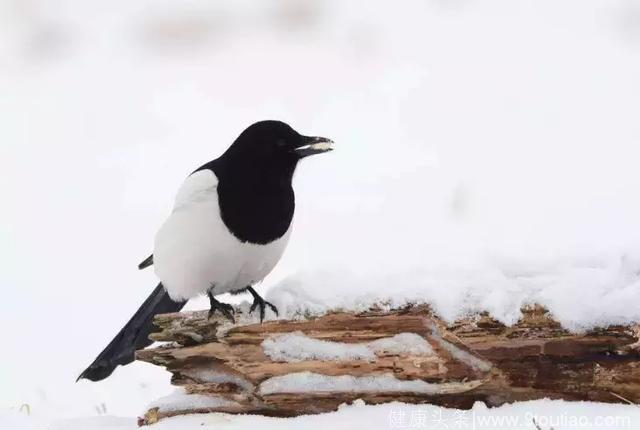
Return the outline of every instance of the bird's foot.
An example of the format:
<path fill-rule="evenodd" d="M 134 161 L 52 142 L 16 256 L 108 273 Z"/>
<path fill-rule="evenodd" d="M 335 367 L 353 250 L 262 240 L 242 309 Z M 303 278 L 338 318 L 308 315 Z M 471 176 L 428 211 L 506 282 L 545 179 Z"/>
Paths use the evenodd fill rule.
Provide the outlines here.
<path fill-rule="evenodd" d="M 214 298 L 214 296 L 210 293 L 208 294 L 210 302 L 210 309 L 208 313 L 208 319 L 212 319 L 211 318 L 217 309 L 220 313 L 228 319 L 235 324 L 235 319 L 233 315 L 236 312 L 233 306 L 229 304 L 220 302 Z"/>
<path fill-rule="evenodd" d="M 263 299 L 251 286 L 246 289 L 253 295 L 254 300 L 249 311 L 250 315 L 258 306 L 260 313 L 260 322 L 262 323 L 264 319 L 265 315 L 265 308 L 268 306 L 278 317 L 278 311 L 276 307 L 271 303 Z"/>

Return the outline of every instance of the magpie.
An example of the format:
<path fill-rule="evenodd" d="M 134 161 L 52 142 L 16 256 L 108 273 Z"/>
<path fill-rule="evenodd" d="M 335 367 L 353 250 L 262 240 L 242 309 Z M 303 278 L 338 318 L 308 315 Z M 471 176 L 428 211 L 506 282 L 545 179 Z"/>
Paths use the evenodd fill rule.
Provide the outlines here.
<path fill-rule="evenodd" d="M 109 376 L 118 365 L 126 365 L 134 360 L 135 351 L 153 343 L 147 338 L 153 329 L 153 318 L 156 314 L 180 311 L 189 299 L 206 293 L 210 302 L 209 318 L 216 310 L 234 323 L 233 307 L 217 300 L 215 296 L 228 292 L 233 293 L 249 292 L 253 297 L 250 313 L 259 308 L 261 323 L 267 306 L 277 315 L 276 307 L 262 298 L 252 287 L 270 273 L 281 257 L 289 239 L 295 207 L 295 199 L 292 178 L 297 165 L 302 158 L 332 150 L 333 142 L 326 138 L 301 135 L 284 122 L 270 120 L 258 122 L 246 128 L 220 157 L 201 166 L 188 176 L 178 191 L 172 212 L 155 236 L 153 253 L 138 266 L 140 270 L 152 266 L 160 282 L 129 321 L 94 361 L 78 378 L 99 381 Z"/>

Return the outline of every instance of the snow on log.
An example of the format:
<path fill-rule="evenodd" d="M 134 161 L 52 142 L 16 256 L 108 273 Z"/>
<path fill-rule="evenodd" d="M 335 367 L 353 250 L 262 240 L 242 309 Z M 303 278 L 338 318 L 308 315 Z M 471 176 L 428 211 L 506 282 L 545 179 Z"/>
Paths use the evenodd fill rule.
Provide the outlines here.
<path fill-rule="evenodd" d="M 427 306 L 414 306 L 394 311 L 372 310 L 361 313 L 338 312 L 303 320 L 275 320 L 260 324 L 240 310 L 239 324 L 233 326 L 217 316 L 207 321 L 206 311 L 158 315 L 154 321 L 160 330 L 151 336 L 153 340 L 171 342 L 156 348 L 137 351 L 137 359 L 165 367 L 172 373 L 172 383 L 179 387 L 176 393 L 151 405 L 141 424 L 150 424 L 168 416 L 209 412 L 250 413 L 283 417 L 334 411 L 341 404 L 360 399 L 372 404 L 399 401 L 409 403 L 428 403 L 457 408 L 470 408 L 476 400 L 495 407 L 508 402 L 543 398 L 638 403 L 640 399 L 640 330 L 638 326 L 613 326 L 581 333 L 572 333 L 564 329 L 540 306 L 524 307 L 522 320 L 510 328 L 483 314 L 447 324 L 433 314 Z"/>

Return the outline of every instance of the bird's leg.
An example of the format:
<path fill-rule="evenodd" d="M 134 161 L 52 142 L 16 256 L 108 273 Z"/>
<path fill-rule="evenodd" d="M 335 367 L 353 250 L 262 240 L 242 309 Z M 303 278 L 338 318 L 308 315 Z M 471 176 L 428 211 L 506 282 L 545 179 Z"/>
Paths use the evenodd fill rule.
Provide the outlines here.
<path fill-rule="evenodd" d="M 235 320 L 232 314 L 236 312 L 232 305 L 220 302 L 216 299 L 210 289 L 207 293 L 210 303 L 210 309 L 208 315 L 209 320 L 217 309 L 218 311 L 233 323 L 235 323 Z"/>
<path fill-rule="evenodd" d="M 254 301 L 250 308 L 249 313 L 252 313 L 256 307 L 259 307 L 260 313 L 260 321 L 262 322 L 264 318 L 265 314 L 265 307 L 268 306 L 277 316 L 278 312 L 277 308 L 269 302 L 264 300 L 251 286 L 250 286 L 245 289 L 253 295 Z"/>

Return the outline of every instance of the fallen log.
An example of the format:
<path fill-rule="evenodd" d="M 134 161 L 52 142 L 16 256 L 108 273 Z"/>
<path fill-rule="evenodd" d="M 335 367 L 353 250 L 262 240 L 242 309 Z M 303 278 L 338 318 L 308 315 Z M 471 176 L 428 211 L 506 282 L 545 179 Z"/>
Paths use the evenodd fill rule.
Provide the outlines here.
<path fill-rule="evenodd" d="M 525 307 L 520 322 L 508 328 L 485 313 L 447 324 L 432 313 L 428 306 L 420 305 L 392 311 L 376 310 L 360 313 L 335 312 L 317 318 L 270 321 L 260 324 L 240 310 L 240 322 L 233 326 L 218 316 L 207 321 L 207 312 L 174 313 L 156 316 L 155 323 L 160 329 L 150 337 L 169 344 L 137 352 L 137 359 L 165 367 L 172 373 L 172 383 L 182 388 L 182 392 L 153 404 L 140 424 L 150 424 L 167 416 L 211 412 L 250 413 L 283 417 L 334 411 L 341 404 L 361 399 L 370 404 L 398 401 L 417 404 L 424 403 L 467 409 L 479 400 L 494 407 L 509 402 L 543 398 L 636 403 L 640 401 L 640 327 L 613 326 L 576 334 L 565 330 L 540 306 Z"/>

